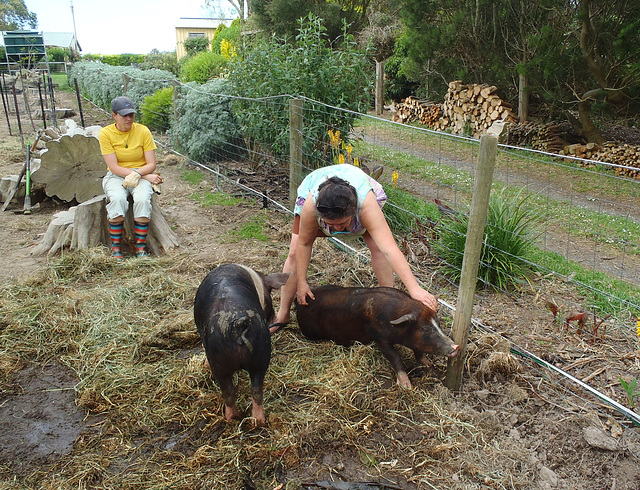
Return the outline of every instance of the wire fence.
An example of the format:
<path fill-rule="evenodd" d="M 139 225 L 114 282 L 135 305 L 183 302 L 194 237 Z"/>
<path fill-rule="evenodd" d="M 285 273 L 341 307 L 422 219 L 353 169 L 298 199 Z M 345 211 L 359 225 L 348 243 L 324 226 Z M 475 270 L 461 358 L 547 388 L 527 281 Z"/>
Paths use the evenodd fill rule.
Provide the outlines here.
<path fill-rule="evenodd" d="M 640 378 L 640 180 L 618 175 L 614 165 L 499 144 L 492 190 L 527 196 L 526 204 L 539 215 L 532 256 L 522 257 L 534 271 L 526 281 L 503 287 L 493 284 L 478 283 L 472 336 L 487 332 L 509 340 L 511 352 L 528 358 L 530 369 L 539 371 L 540 383 L 554 383 L 566 402 L 567 411 L 597 413 L 605 418 L 622 413 L 622 423 L 627 429 L 640 424 L 640 415 L 632 409 L 637 398 L 620 383 Z M 211 98 L 211 106 L 227 100 L 243 138 L 229 138 L 226 145 L 201 143 L 206 150 L 196 159 L 187 155 L 198 168 L 223 177 L 239 166 L 263 170 L 266 179 L 275 174 L 301 176 L 320 166 L 342 163 L 358 165 L 371 172 L 377 167 L 384 169 L 379 179 L 390 196 L 384 212 L 419 281 L 440 299 L 444 321 L 449 322 L 457 294 L 456 283 L 438 271 L 440 263 L 433 250 L 443 212 L 464 213 L 470 201 L 479 146 L 479 140 L 396 123 L 384 118 L 355 113 L 302 98 L 301 124 L 292 131 L 291 95 L 249 100 L 220 94 L 199 94 Z M 182 121 L 171 112 L 154 114 L 166 124 L 156 130 L 157 138 L 178 153 L 185 154 L 174 134 Z M 258 198 L 271 200 L 279 211 L 292 209 L 288 192 L 265 191 L 266 183 L 256 188 L 239 183 Z M 167 80 L 181 98 L 199 88 Z M 358 242 L 341 247 L 366 259 L 368 249 Z M 131 85 L 144 80 L 129 79 Z"/>

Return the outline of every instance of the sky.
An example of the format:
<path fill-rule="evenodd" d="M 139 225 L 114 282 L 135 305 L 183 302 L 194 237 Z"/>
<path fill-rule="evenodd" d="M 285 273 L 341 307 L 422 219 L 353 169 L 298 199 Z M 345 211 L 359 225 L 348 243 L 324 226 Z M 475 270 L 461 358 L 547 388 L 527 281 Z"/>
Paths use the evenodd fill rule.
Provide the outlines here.
<path fill-rule="evenodd" d="M 162 51 L 174 51 L 176 47 L 175 25 L 180 17 L 210 17 L 211 13 L 203 7 L 206 0 L 109 0 L 105 1 L 89 0 L 24 0 L 28 10 L 37 14 L 38 20 L 37 30 L 45 32 L 74 32 L 74 18 L 77 38 L 82 50 L 82 54 L 146 54 L 155 49 Z M 228 3 L 224 0 L 219 0 L 226 10 Z"/>

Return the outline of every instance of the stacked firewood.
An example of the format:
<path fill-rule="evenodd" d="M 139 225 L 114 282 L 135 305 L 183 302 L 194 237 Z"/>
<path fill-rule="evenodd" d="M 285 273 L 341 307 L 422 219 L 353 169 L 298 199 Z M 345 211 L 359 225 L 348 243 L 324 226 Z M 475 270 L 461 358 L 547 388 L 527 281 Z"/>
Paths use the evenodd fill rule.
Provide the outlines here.
<path fill-rule="evenodd" d="M 509 125 L 505 140 L 506 144 L 534 149 L 552 153 L 560 153 L 567 144 L 563 137 L 564 133 L 563 128 L 558 124 L 554 123 L 542 124 L 528 121 L 526 122 Z"/>
<path fill-rule="evenodd" d="M 458 80 L 449 83 L 449 87 L 443 106 L 443 115 L 450 120 L 451 131 L 458 134 L 465 133 L 477 136 L 486 133 L 487 129 L 496 121 L 517 122 L 518 118 L 511 110 L 511 105 L 503 100 L 496 94 L 497 87 L 484 84 L 464 84 Z"/>
<path fill-rule="evenodd" d="M 630 177 L 640 180 L 640 146 L 636 145 L 613 143 L 615 142 L 607 142 L 602 144 L 589 143 L 587 144 L 577 144 L 566 146 L 560 153 L 564 155 L 570 155 L 578 158 L 614 164 L 619 166 L 616 166 L 611 169 L 618 175 Z M 588 167 L 597 165 L 597 164 L 580 160 L 576 160 L 580 165 Z"/>
<path fill-rule="evenodd" d="M 406 98 L 398 106 L 393 121 L 407 123 L 416 121 L 426 125 L 435 130 L 443 130 L 448 129 L 452 132 L 458 134 L 463 133 L 478 136 L 484 134 L 496 121 L 517 122 L 518 118 L 511 110 L 511 105 L 504 101 L 496 94 L 497 88 L 486 84 L 464 84 L 460 81 L 449 82 L 449 87 L 444 103 L 438 104 L 410 97 Z"/>
<path fill-rule="evenodd" d="M 424 100 L 419 99 L 409 96 L 398 105 L 396 113 L 393 117 L 394 122 L 408 123 L 417 122 L 432 127 L 442 118 L 442 105 Z"/>

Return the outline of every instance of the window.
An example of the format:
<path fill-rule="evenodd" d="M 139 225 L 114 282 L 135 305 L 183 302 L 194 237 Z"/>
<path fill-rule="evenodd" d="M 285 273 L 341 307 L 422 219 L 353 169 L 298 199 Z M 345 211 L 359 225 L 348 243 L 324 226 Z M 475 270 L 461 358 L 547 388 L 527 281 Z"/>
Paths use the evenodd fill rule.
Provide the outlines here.
<path fill-rule="evenodd" d="M 201 32 L 189 32 L 188 37 L 189 38 L 204 38 L 205 36 L 205 34 Z"/>

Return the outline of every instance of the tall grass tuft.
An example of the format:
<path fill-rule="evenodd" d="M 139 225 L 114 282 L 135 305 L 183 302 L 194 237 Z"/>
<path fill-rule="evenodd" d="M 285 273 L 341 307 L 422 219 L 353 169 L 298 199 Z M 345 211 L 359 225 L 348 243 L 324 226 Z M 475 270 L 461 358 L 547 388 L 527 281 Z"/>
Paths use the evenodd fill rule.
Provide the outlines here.
<path fill-rule="evenodd" d="M 504 189 L 491 193 L 478 273 L 478 279 L 494 289 L 504 289 L 525 279 L 531 271 L 531 263 L 527 258 L 533 250 L 536 231 L 541 218 L 537 213 L 526 206 L 526 202 L 529 197 L 518 194 L 509 197 Z M 442 271 L 456 281 L 460 280 L 469 216 L 467 204 L 467 212 L 461 212 L 443 217 L 439 231 L 439 239 L 435 246 L 438 256 L 443 260 Z"/>

